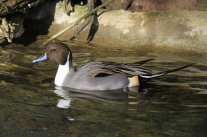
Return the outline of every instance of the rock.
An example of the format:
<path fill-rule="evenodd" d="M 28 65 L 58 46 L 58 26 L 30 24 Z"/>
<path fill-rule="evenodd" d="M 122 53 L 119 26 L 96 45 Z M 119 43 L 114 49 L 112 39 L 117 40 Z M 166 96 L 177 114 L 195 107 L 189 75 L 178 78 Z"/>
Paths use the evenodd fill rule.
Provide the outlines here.
<path fill-rule="evenodd" d="M 157 11 L 157 0 L 134 0 L 129 8 L 130 11 Z"/>
<path fill-rule="evenodd" d="M 45 1 L 45 0 L 6 0 L 0 0 L 0 22 L 1 20 L 0 27 L 0 35 L 1 39 L 2 39 L 6 38 L 8 42 L 12 43 L 12 40 L 15 38 L 21 37 L 24 32 L 24 28 L 23 25 L 25 14 L 29 12 L 32 8 L 37 6 Z"/>
<path fill-rule="evenodd" d="M 171 10 L 199 10 L 201 6 L 204 1 L 200 0 L 115 0 L 107 6 L 105 7 L 107 8 L 115 10 L 120 9 L 128 10 L 133 11 L 154 11 Z M 106 2 L 108 0 L 101 0 L 102 2 Z"/>
<path fill-rule="evenodd" d="M 112 46 L 134 47 L 145 46 L 154 45 L 152 46 L 183 48 L 201 50 L 207 50 L 206 44 L 207 42 L 207 29 L 205 29 L 207 25 L 207 11 L 177 11 L 155 12 L 132 12 L 121 10 L 115 10 L 101 14 L 98 19 L 99 23 L 99 27 L 91 43 L 98 43 L 104 45 Z M 81 7 L 76 7 L 76 13 L 69 17 L 64 15 L 63 11 L 59 10 L 56 10 L 54 18 L 55 19 L 49 29 L 49 36 L 52 36 L 66 27 L 72 23 L 80 17 L 85 12 L 79 12 Z M 62 35 L 58 38 L 62 40 L 68 40 L 71 36 L 76 28 L 73 28 Z M 82 33 L 77 39 L 81 41 L 86 41 L 86 33 Z"/>
<path fill-rule="evenodd" d="M 9 18 L 2 18 L 2 24 L 0 24 L 0 33 L 1 37 L 5 38 L 3 37 L 7 38 L 7 41 L 11 43 L 13 42 L 11 41 L 15 38 L 21 37 L 24 32 L 23 21 L 24 21 L 24 17 L 23 16 L 15 15 L 17 16 L 12 16 Z"/>
<path fill-rule="evenodd" d="M 110 4 L 106 6 L 106 8 L 115 10 L 122 9 L 127 9 L 130 5 L 133 0 L 114 0 L 114 1 L 110 3 Z M 101 0 L 102 2 L 103 3 L 109 0 Z"/>
<path fill-rule="evenodd" d="M 14 14 L 15 13 L 24 14 L 30 10 L 30 9 L 39 5 L 45 1 L 46 0 L 0 0 L 0 17 L 3 17 Z"/>

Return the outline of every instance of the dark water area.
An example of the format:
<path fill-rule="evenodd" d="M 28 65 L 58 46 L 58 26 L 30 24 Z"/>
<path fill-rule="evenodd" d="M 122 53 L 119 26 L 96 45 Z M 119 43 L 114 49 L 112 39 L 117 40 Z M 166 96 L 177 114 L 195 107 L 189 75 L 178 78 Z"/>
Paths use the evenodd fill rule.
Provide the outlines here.
<path fill-rule="evenodd" d="M 22 45 L 10 45 L 2 48 L 0 52 L 0 137 L 77 137 L 156 137 L 207 137 L 207 131 L 207 57 L 205 54 L 191 51 L 148 47 L 142 47 L 135 49 L 127 49 L 115 47 L 107 47 L 99 45 L 89 45 L 85 43 L 68 43 L 73 51 L 75 65 L 79 65 L 89 61 L 103 61 L 132 62 L 151 58 L 156 59 L 143 65 L 155 72 L 163 71 L 175 67 L 175 68 L 190 63 L 197 63 L 192 67 L 157 78 L 148 83 L 144 89 L 136 89 L 132 92 L 126 93 L 121 90 L 111 91 L 80 91 L 64 88 L 56 87 L 53 83 L 56 72 L 57 66 L 56 62 L 51 61 L 47 61 L 36 64 L 30 62 L 44 52 L 44 47 L 38 46 L 46 39 L 40 37 L 36 42 L 26 47 Z"/>

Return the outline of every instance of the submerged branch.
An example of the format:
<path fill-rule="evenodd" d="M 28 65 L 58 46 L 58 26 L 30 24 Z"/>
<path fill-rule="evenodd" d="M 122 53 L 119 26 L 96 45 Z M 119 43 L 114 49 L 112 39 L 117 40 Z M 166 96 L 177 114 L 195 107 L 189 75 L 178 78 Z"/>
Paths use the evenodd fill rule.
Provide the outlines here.
<path fill-rule="evenodd" d="M 70 40 L 76 39 L 80 34 L 84 32 L 90 27 L 90 31 L 92 28 L 92 26 L 94 26 L 96 20 L 93 19 L 96 18 L 97 18 L 96 12 L 92 14 L 84 20 L 85 21 L 81 23 L 78 28 L 74 35 L 71 37 L 70 36 Z M 91 12 L 95 7 L 95 0 L 88 0 L 88 8 L 87 13 Z M 89 38 L 91 34 L 89 32 L 88 36 Z M 89 41 L 88 39 L 87 37 L 87 41 Z"/>

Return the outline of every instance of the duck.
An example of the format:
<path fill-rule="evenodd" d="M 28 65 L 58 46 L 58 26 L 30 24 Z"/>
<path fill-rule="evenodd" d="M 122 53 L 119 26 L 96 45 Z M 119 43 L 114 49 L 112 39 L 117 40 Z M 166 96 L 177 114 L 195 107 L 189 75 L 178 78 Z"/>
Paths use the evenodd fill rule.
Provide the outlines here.
<path fill-rule="evenodd" d="M 181 67 L 165 71 L 156 73 L 152 73 L 152 71 L 142 66 L 144 64 L 154 59 L 148 59 L 140 61 L 129 63 L 105 62 L 106 61 L 94 62 L 89 62 L 74 68 L 72 60 L 73 58 L 70 48 L 63 42 L 52 42 L 46 45 L 46 52 L 42 56 L 34 60 L 31 62 L 35 63 L 47 60 L 52 60 L 56 61 L 59 65 L 57 71 L 54 82 L 56 86 L 62 87 L 66 87 L 74 89 L 83 90 L 111 90 L 124 89 L 141 86 L 144 83 L 154 78 L 173 72 L 186 68 L 194 64 L 189 64 Z"/>

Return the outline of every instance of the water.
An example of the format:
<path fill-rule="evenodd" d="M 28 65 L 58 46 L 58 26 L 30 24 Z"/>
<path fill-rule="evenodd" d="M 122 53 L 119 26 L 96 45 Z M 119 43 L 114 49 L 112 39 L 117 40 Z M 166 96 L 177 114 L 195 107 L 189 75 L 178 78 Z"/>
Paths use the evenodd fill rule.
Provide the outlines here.
<path fill-rule="evenodd" d="M 51 61 L 47 61 L 32 65 L 31 60 L 40 56 L 43 52 L 43 47 L 39 46 L 45 39 L 40 37 L 36 42 L 26 47 L 20 45 L 10 45 L 1 49 L 0 56 L 0 137 L 44 137 L 48 136 L 53 137 L 150 137 L 207 137 L 207 131 L 207 65 L 206 61 L 207 57 L 205 54 L 191 51 L 147 47 L 145 48 L 141 47 L 137 49 L 111 48 L 99 45 L 88 45 L 84 43 L 69 43 L 74 54 L 74 62 L 76 66 L 89 61 L 107 61 L 130 62 L 152 58 L 156 59 L 144 65 L 156 72 L 165 70 L 194 62 L 198 64 L 181 71 L 169 74 L 160 78 L 152 80 L 144 89 L 134 89 L 134 92 L 126 93 L 121 91 L 103 91 L 99 92 L 87 91 L 79 91 L 68 89 L 55 88 L 53 81 L 56 71 L 57 66 L 56 62 Z"/>

